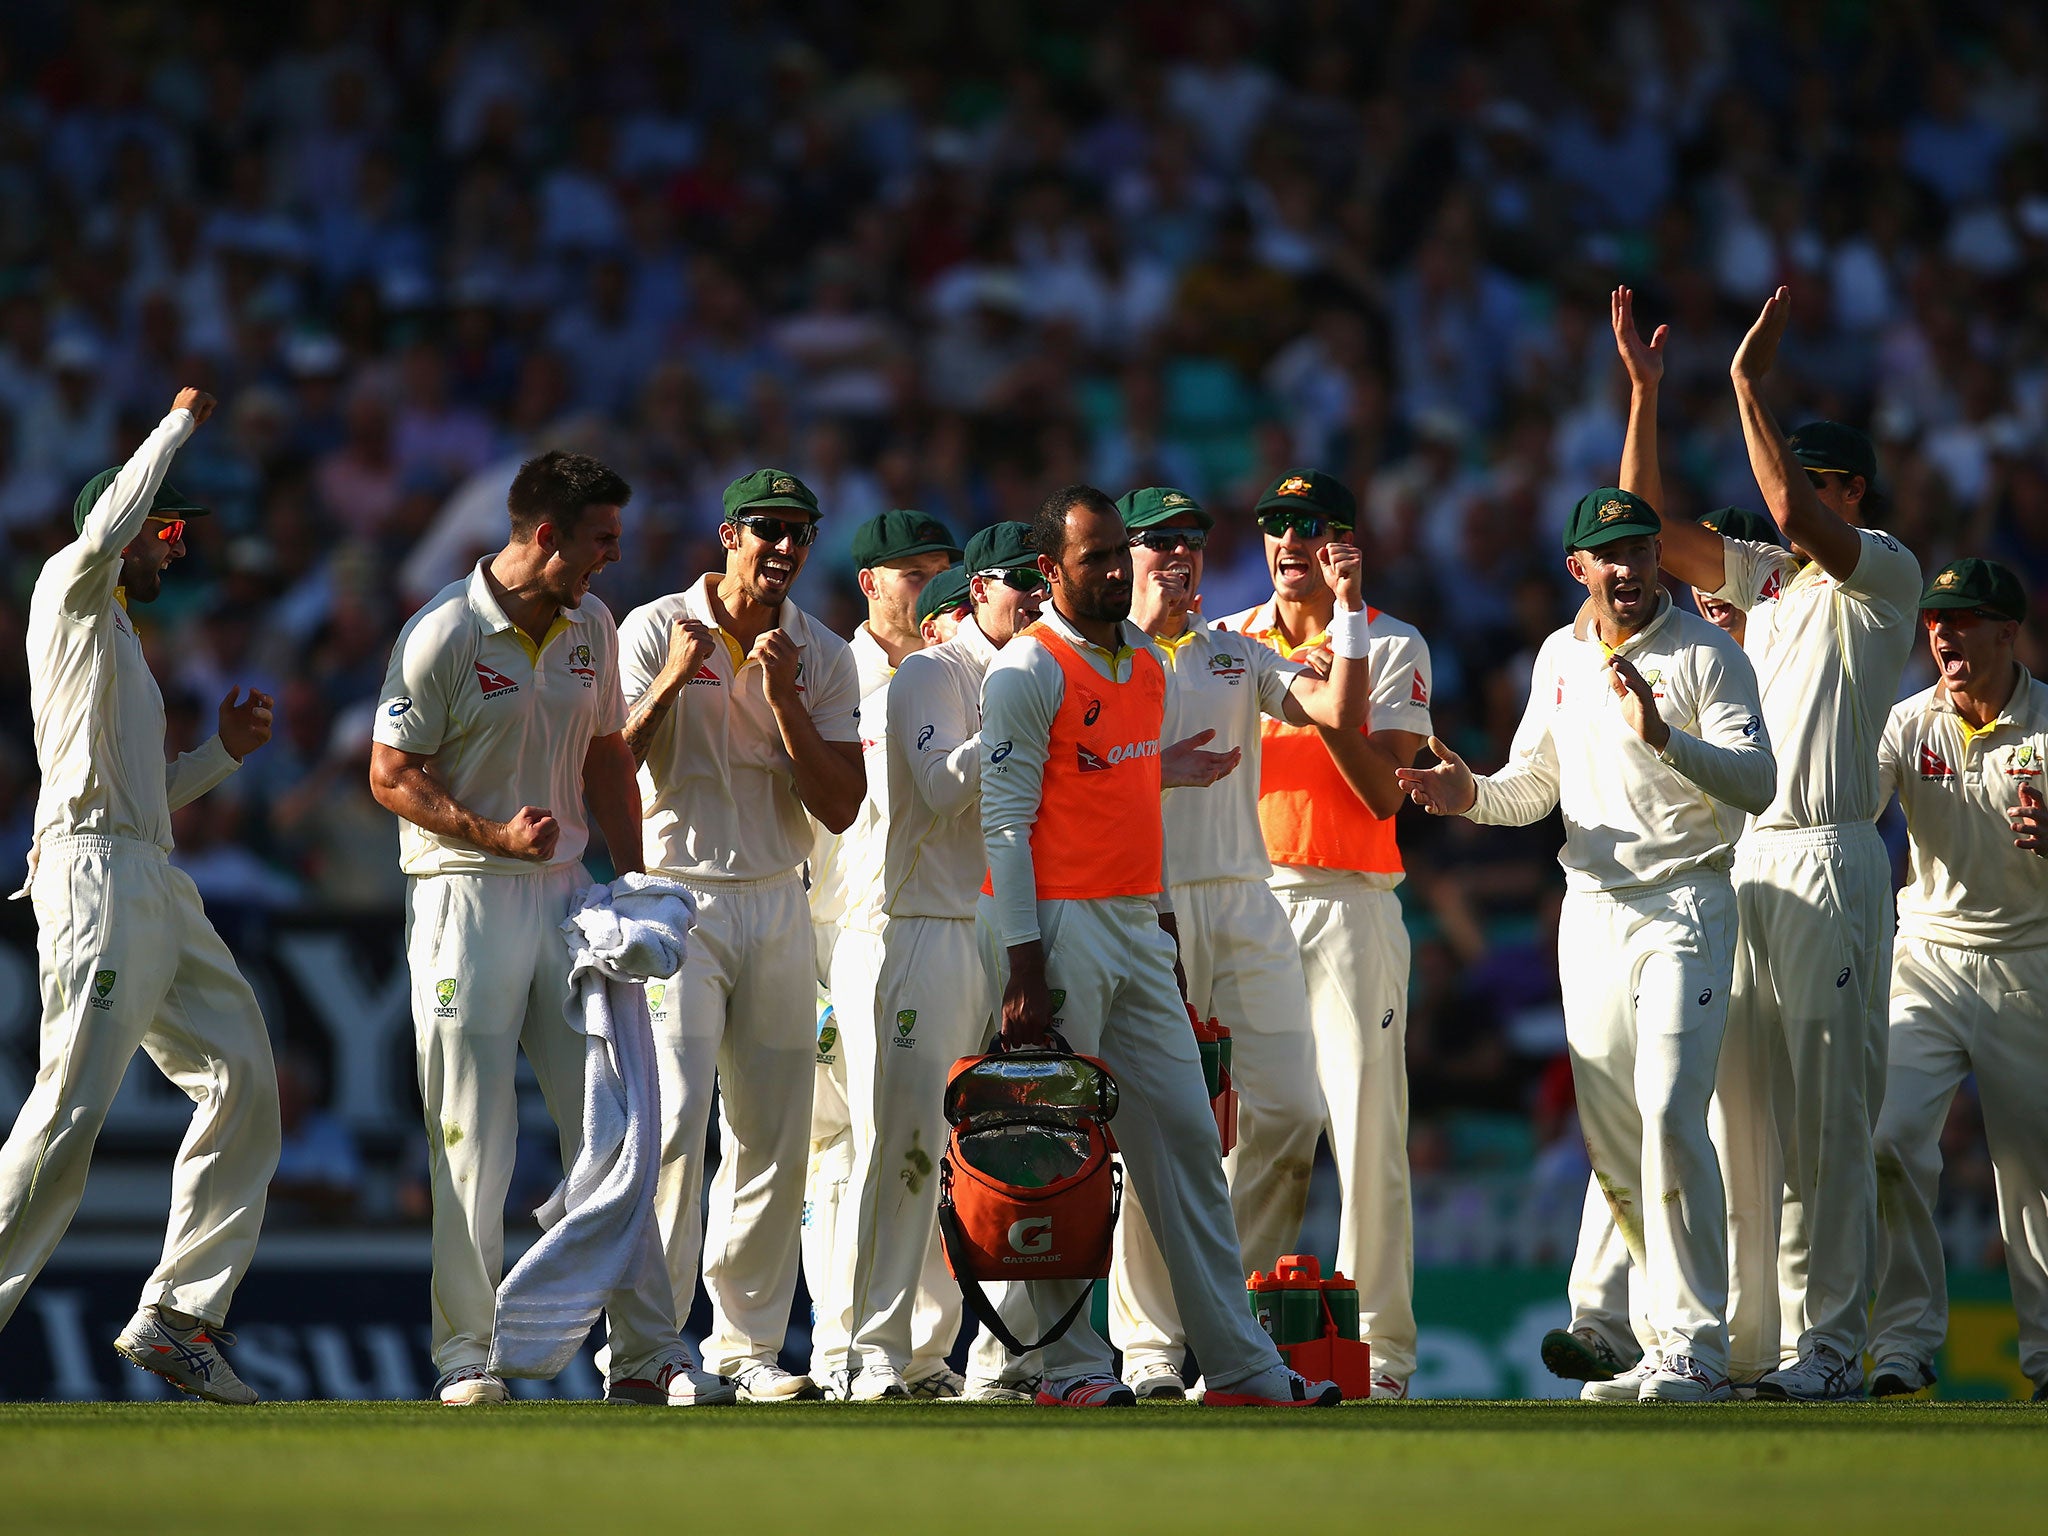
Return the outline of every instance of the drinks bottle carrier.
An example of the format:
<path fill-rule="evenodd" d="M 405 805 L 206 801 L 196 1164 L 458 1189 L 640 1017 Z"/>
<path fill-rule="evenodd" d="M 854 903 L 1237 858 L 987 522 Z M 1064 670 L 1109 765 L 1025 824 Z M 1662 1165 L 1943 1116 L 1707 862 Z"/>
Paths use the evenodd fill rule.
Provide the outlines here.
<path fill-rule="evenodd" d="M 1012 1333 L 983 1289 L 984 1283 L 1054 1279 L 1096 1279 L 1108 1276 L 1123 1183 L 1108 1125 L 1118 1106 L 1118 1084 L 1100 1059 L 1075 1054 L 1056 1033 L 1051 1048 L 993 1051 L 955 1061 L 943 1105 L 951 1130 L 941 1164 L 938 1222 L 947 1264 L 973 1316 L 1013 1353 L 1026 1354 L 1061 1338 L 1089 1302 L 1091 1288 L 1085 1286 L 1063 1316 L 1039 1340 L 1023 1342 Z"/>
<path fill-rule="evenodd" d="M 1247 1280 L 1248 1303 L 1253 1314 L 1292 1369 L 1312 1380 L 1336 1380 L 1346 1400 L 1369 1398 L 1373 1381 L 1370 1346 L 1360 1340 L 1359 1294 L 1355 1283 L 1340 1273 L 1322 1277 L 1318 1259 L 1312 1255 L 1281 1256 L 1270 1273 L 1254 1272 Z"/>

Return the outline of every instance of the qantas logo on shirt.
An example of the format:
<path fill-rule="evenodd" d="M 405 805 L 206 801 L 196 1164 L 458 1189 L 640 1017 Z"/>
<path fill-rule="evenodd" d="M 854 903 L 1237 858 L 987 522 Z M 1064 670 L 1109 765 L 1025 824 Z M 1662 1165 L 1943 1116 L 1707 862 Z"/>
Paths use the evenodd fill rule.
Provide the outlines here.
<path fill-rule="evenodd" d="M 1779 571 L 1773 570 L 1761 588 L 1758 598 L 1759 602 L 1768 601 L 1778 598 L 1782 591 L 1782 577 Z"/>
<path fill-rule="evenodd" d="M 710 666 L 706 663 L 692 676 L 687 681 L 686 686 L 703 685 L 716 686 L 722 686 L 721 679 L 711 671 Z"/>
<path fill-rule="evenodd" d="M 1561 706 L 1564 701 L 1565 690 L 1563 676 L 1558 674 L 1555 681 L 1555 694 L 1554 703 Z"/>
<path fill-rule="evenodd" d="M 1157 757 L 1159 753 L 1159 741 L 1153 740 L 1124 744 L 1111 748 L 1106 755 L 1098 755 L 1085 746 L 1077 744 L 1078 768 L 1081 773 L 1107 771 L 1126 762 L 1148 757 Z"/>
<path fill-rule="evenodd" d="M 1427 706 L 1429 702 L 1428 688 L 1419 669 L 1414 669 L 1412 674 L 1411 699 L 1412 704 Z"/>
<path fill-rule="evenodd" d="M 516 680 L 488 667 L 480 661 L 475 664 L 475 670 L 482 695 L 487 698 L 518 691 L 519 685 Z"/>
<path fill-rule="evenodd" d="M 1954 777 L 1954 770 L 1931 745 L 1923 744 L 1919 752 L 1918 770 L 1923 780 L 1942 779 Z"/>

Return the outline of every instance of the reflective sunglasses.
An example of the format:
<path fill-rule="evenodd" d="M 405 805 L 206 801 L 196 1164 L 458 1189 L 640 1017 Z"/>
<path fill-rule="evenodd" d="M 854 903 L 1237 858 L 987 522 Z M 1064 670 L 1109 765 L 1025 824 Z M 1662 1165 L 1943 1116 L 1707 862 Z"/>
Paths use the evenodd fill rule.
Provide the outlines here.
<path fill-rule="evenodd" d="M 155 535 L 158 540 L 167 543 L 174 543 L 183 539 L 186 529 L 186 520 L 181 518 L 153 520 L 162 523 Z"/>
<path fill-rule="evenodd" d="M 808 547 L 815 541 L 818 529 L 815 520 L 790 520 L 757 515 L 744 515 L 734 519 L 734 523 L 768 544 L 777 544 L 787 538 L 798 548 Z"/>
<path fill-rule="evenodd" d="M 1997 624 L 2010 622 L 2009 616 L 1987 608 L 1980 607 L 1968 609 L 1922 609 L 1922 623 L 1930 631 L 1945 623 L 1957 629 L 1972 629 L 1983 623 Z"/>
<path fill-rule="evenodd" d="M 1143 547 L 1156 553 L 1169 553 L 1183 546 L 1190 552 L 1201 552 L 1206 546 L 1208 535 L 1204 530 L 1181 528 L 1155 528 L 1140 531 L 1129 536 L 1131 547 Z"/>
<path fill-rule="evenodd" d="M 1027 594 L 1043 592 L 1048 588 L 1048 580 L 1041 571 L 1034 567 L 983 570 L 972 574 L 986 579 L 999 581 L 1013 590 Z"/>
<path fill-rule="evenodd" d="M 1304 539 L 1315 539 L 1325 536 L 1338 537 L 1352 532 L 1351 525 L 1337 523 L 1325 516 L 1297 513 L 1267 513 L 1258 517 L 1258 523 L 1264 535 L 1277 539 L 1283 538 L 1290 529 Z"/>

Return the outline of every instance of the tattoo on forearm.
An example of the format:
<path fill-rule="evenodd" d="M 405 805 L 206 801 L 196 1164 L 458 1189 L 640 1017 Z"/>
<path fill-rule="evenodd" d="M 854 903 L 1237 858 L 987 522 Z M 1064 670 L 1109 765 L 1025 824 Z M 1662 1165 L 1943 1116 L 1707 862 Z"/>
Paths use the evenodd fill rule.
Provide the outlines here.
<path fill-rule="evenodd" d="M 658 732 L 673 706 L 675 695 L 654 693 L 641 702 L 630 715 L 623 732 L 623 739 L 631 752 L 636 766 L 644 765 L 654 735 Z"/>

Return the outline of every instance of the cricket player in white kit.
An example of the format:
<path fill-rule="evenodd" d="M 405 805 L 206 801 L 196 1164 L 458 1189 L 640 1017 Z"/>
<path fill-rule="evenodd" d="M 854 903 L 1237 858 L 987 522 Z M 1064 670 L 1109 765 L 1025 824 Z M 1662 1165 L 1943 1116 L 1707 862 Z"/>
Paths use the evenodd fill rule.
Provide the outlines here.
<path fill-rule="evenodd" d="M 941 1110 L 945 1083 L 956 1058 L 981 1050 L 988 988 L 976 935 L 975 906 L 987 867 L 979 817 L 980 691 L 988 665 L 1016 631 L 1037 618 L 1045 584 L 1016 524 L 1003 524 L 968 541 L 963 590 L 941 575 L 924 590 L 939 599 L 919 607 L 932 620 L 967 607 L 950 640 L 906 657 L 887 687 L 884 737 L 889 813 L 881 859 L 883 956 L 874 1010 L 880 1041 L 872 1104 L 876 1140 L 851 1200 L 854 1314 L 853 1397 L 864 1400 L 911 1395 L 916 1383 L 951 1342 L 921 1341 L 925 1294 L 951 1292 L 953 1333 L 958 1331 L 959 1299 L 935 1236 L 939 1160 L 948 1130 Z M 954 589 L 961 595 L 951 608 L 939 603 Z"/>
<path fill-rule="evenodd" d="M 1560 975 L 1579 1111 L 1591 1161 L 1642 1279 L 1646 1354 L 1632 1371 L 1582 1389 L 1592 1399 L 1716 1401 L 1733 1395 L 1726 1371 L 1726 1228 L 1719 1167 L 1707 1126 L 1736 946 L 1734 898 L 1729 879 L 1741 814 L 1769 804 L 1775 777 L 1753 673 L 1741 652 L 1722 631 L 1674 605 L 1657 580 L 1658 515 L 1639 497 L 1608 487 L 1580 500 L 1564 533 L 1569 568 L 1590 594 L 1578 617 L 1543 643 L 1507 767 L 1479 779 L 1434 738 L 1438 766 L 1399 773 L 1415 798 L 1434 814 L 1463 814 L 1480 823 L 1528 825 L 1557 808 L 1565 820 L 1566 901 L 1560 931 Z"/>
<path fill-rule="evenodd" d="M 1394 775 L 1413 764 L 1432 731 L 1429 703 L 1434 675 L 1426 642 L 1414 627 L 1369 605 L 1365 610 L 1371 709 L 1363 730 L 1336 731 L 1268 719 L 1264 726 L 1258 809 L 1276 892 L 1300 947 L 1330 1145 L 1341 1183 L 1337 1267 L 1359 1287 L 1361 1336 L 1373 1353 L 1374 1398 L 1402 1398 L 1415 1363 L 1412 1208 L 1408 1163 L 1408 1087 L 1405 1062 L 1410 945 L 1396 888 L 1405 877 L 1393 819 L 1406 797 Z M 1328 670 L 1336 598 L 1319 565 L 1323 547 L 1352 542 L 1357 506 L 1349 489 L 1322 471 L 1302 467 L 1278 475 L 1255 505 L 1275 594 L 1266 604 L 1224 620 L 1225 624 L 1316 670 Z"/>
<path fill-rule="evenodd" d="M 196 1107 L 173 1167 L 170 1217 L 163 1253 L 115 1350 L 189 1394 L 229 1405 L 256 1402 L 213 1339 L 255 1250 L 280 1139 L 276 1076 L 264 1022 L 253 994 L 206 916 L 191 878 L 170 866 L 171 813 L 225 780 L 270 735 L 271 699 L 233 689 L 219 707 L 219 735 L 165 765 L 165 710 L 128 609 L 158 597 L 165 568 L 184 553 L 184 520 L 206 512 L 164 482 L 172 456 L 214 409 L 213 397 L 189 387 L 126 464 L 96 476 L 75 500 L 73 540 L 43 564 L 30 600 L 26 641 L 40 787 L 26 889 L 36 913 L 42 1015 L 38 1074 L 0 1154 L 0 1329 L 4 1327 L 70 1224 L 85 1186 L 93 1143 L 138 1045 Z"/>
<path fill-rule="evenodd" d="M 787 598 L 817 532 L 818 504 L 811 490 L 786 470 L 762 469 L 736 479 L 724 492 L 726 568 L 631 613 L 620 630 L 629 748 L 640 761 L 646 866 L 689 887 L 699 907 L 688 958 L 654 1017 L 665 1126 L 657 1205 L 677 1315 L 687 1316 L 701 1265 L 714 1316 L 703 1365 L 736 1381 L 743 1401 L 813 1400 L 823 1394 L 810 1378 L 778 1365 L 797 1278 L 817 1046 L 814 948 L 802 871 L 813 841 L 812 817 L 835 833 L 852 826 L 866 791 L 857 719 L 858 679 L 849 647 Z M 708 1221 L 699 1215 L 713 1086 L 719 1093 L 721 1161 L 711 1184 Z"/>
<path fill-rule="evenodd" d="M 1167 791 L 1163 807 L 1167 860 L 1189 1000 L 1200 1017 L 1216 1017 L 1233 1032 L 1233 1076 L 1240 1098 L 1240 1141 L 1226 1163 L 1243 1272 L 1269 1269 L 1298 1242 L 1324 1110 L 1301 955 L 1285 909 L 1266 882 L 1272 871 L 1260 825 L 1262 718 L 1355 733 L 1366 721 L 1370 676 L 1365 657 L 1335 659 L 1328 678 L 1282 659 L 1274 649 L 1196 613 L 1205 545 L 1212 519 L 1189 494 L 1174 488 L 1156 487 L 1130 492 L 1117 503 L 1131 537 L 1134 592 L 1132 618 L 1165 655 L 1174 681 L 1164 732 L 1169 741 L 1205 732 L 1213 744 L 1241 754 L 1239 768 L 1213 787 Z M 1140 1399 L 1183 1397 L 1185 1344 L 1164 1259 L 1134 1196 L 1127 1195 L 1110 1282 L 1110 1338 L 1123 1354 L 1123 1378 Z M 1320 562 L 1350 623 L 1364 624 L 1360 552 L 1349 543 L 1326 543 Z"/>
<path fill-rule="evenodd" d="M 1768 300 L 1730 365 L 1740 418 L 1757 484 L 1791 548 L 1735 541 L 1682 521 L 1665 530 L 1665 568 L 1690 585 L 1748 612 L 1744 649 L 1754 666 L 1780 768 L 1776 796 L 1743 836 L 1735 879 L 1743 935 L 1715 1110 L 1729 1209 L 1731 1372 L 1765 1397 L 1818 1400 L 1860 1396 L 1877 1237 L 1877 1184 L 1871 1137 L 1883 1088 L 1892 916 L 1890 863 L 1873 823 L 1881 808 L 1876 748 L 1909 651 L 1921 580 L 1917 560 L 1888 535 L 1853 522 L 1875 477 L 1875 453 L 1861 432 L 1821 421 L 1784 438 L 1760 396 L 1790 313 L 1788 289 Z M 1611 319 L 1633 389 L 1622 483 L 1650 499 L 1661 493 L 1654 424 L 1664 330 L 1642 343 L 1627 289 L 1615 290 Z M 1780 1219 L 1793 1205 L 1802 1213 L 1808 1240 L 1802 1316 L 1781 1318 Z M 1781 1367 L 1783 1337 L 1798 1325 L 1798 1358 Z"/>
<path fill-rule="evenodd" d="M 869 615 L 850 642 L 860 682 L 861 743 L 867 791 L 853 825 L 841 836 L 817 826 L 811 865 L 811 906 L 815 935 L 821 911 L 836 906 L 825 977 L 838 1036 L 832 1055 L 844 1117 L 844 1178 L 837 1184 L 807 1182 L 805 1217 L 808 1227 L 830 1227 L 830 1246 L 812 1240 L 806 1251 L 826 1247 L 822 1270 L 814 1276 L 814 1315 L 827 1319 L 823 1334 L 814 1326 L 811 1376 L 829 1398 L 846 1399 L 856 1392 L 848 1357 L 853 1319 L 858 1224 L 840 1201 L 864 1182 L 873 1155 L 877 1064 L 881 1048 L 874 995 L 882 965 L 883 859 L 888 824 L 886 700 L 895 668 L 924 644 L 916 612 L 918 593 L 929 579 L 950 567 L 961 551 L 943 524 L 921 512 L 898 509 L 878 514 L 856 529 L 851 548 Z M 960 1296 L 940 1265 L 938 1288 L 925 1298 L 921 1356 L 914 1378 L 922 1395 L 957 1397 L 961 1381 L 944 1360 L 959 1327 Z M 862 1397 L 898 1395 L 875 1377 L 857 1388 Z M 814 1092 L 813 1161 L 821 1140 L 815 1106 L 832 1095 Z M 835 1149 L 827 1148 L 826 1167 L 843 1165 Z"/>
<path fill-rule="evenodd" d="M 619 476 L 590 457 L 551 451 L 523 464 L 508 494 L 511 535 L 505 548 L 438 593 L 404 627 L 394 647 L 374 730 L 370 782 L 377 800 L 400 818 L 401 864 L 408 877 L 406 939 L 433 1197 L 433 1348 L 441 1402 L 455 1407 L 508 1401 L 506 1385 L 487 1370 L 503 1256 L 503 1209 L 517 1147 L 516 1056 L 523 1047 L 557 1125 L 563 1167 L 571 1166 L 582 1134 L 584 1039 L 568 1022 L 569 954 L 559 927 L 591 879 L 581 860 L 589 841 L 586 799 L 620 872 L 640 869 L 639 798 L 623 728 L 617 633 L 608 609 L 588 593 L 592 577 L 619 557 L 620 512 L 631 491 Z M 621 1290 L 608 1302 L 608 1399 L 686 1405 L 720 1393 L 683 1351 L 669 1297 Z"/>
<path fill-rule="evenodd" d="M 2048 1066 L 2048 807 L 2041 790 L 2048 763 L 2048 689 L 2014 659 L 2014 642 L 2028 606 L 2014 573 L 1992 562 L 1963 558 L 1938 571 L 1919 599 L 1939 681 L 1893 707 L 1879 750 L 1882 800 L 1896 789 L 1907 819 L 1912 868 L 1898 896 L 1886 1086 L 1875 1137 L 1880 1209 L 1877 1290 L 1872 1322 L 1872 1396 L 1905 1395 L 1932 1384 L 1948 1321 L 1945 1261 L 1933 1215 L 1941 1167 L 1940 1138 L 1951 1100 L 1964 1075 L 1974 1074 L 1996 1178 L 2000 1225 L 2019 1330 L 2019 1362 L 2039 1401 L 2048 1401 Z"/>
<path fill-rule="evenodd" d="M 1042 618 L 1003 649 L 984 678 L 981 742 L 982 821 L 1007 968 L 1001 1015 L 1005 1040 L 1036 1046 L 1057 1027 L 1075 1050 L 1103 1058 L 1122 1087 L 1115 1133 L 1130 1183 L 1163 1253 L 1188 1337 L 1202 1364 L 1209 1405 L 1327 1406 L 1340 1397 L 1335 1382 L 1309 1383 L 1286 1367 L 1245 1304 L 1237 1238 L 1219 1144 L 1179 973 L 1160 810 L 1161 734 L 1173 689 L 1160 649 L 1129 621 L 1132 570 L 1127 531 L 1115 506 L 1093 487 L 1069 486 L 1053 493 L 1041 506 L 1032 534 L 1053 595 Z M 1092 1408 L 1134 1403 L 1134 1395 L 1112 1372 L 1110 1350 L 1083 1319 L 1045 1349 L 1040 1404 Z M 1027 1286 L 1041 1324 L 1063 1315 L 1086 1281 L 1039 1281 Z M 1352 632 L 1339 647 L 1355 660 L 1363 637 Z M 1239 754 L 1210 754 L 1225 772 Z"/>

